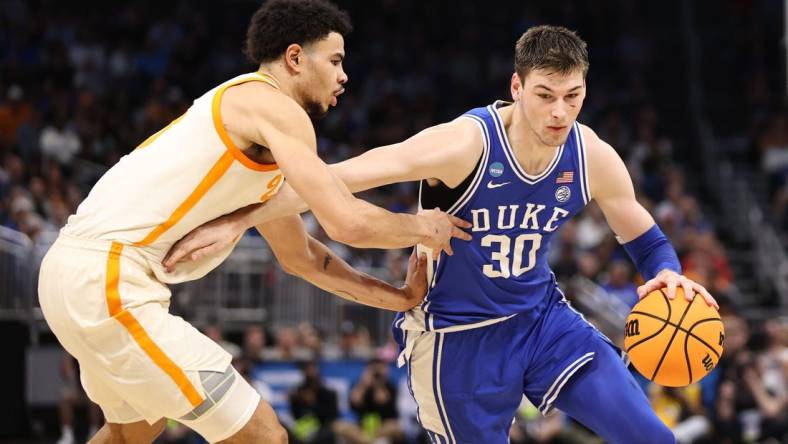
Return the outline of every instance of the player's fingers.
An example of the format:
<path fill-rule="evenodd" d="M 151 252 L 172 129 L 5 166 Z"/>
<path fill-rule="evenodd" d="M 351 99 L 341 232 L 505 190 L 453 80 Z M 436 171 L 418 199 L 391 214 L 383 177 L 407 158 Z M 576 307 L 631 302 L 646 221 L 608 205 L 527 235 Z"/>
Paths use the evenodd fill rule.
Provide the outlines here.
<path fill-rule="evenodd" d="M 472 224 L 471 223 L 457 217 L 453 215 L 447 214 L 451 222 L 456 226 L 464 228 L 471 228 Z"/>
<path fill-rule="evenodd" d="M 695 294 L 695 293 L 689 280 L 686 279 L 682 279 L 680 283 L 684 293 L 685 297 L 688 301 L 690 301 L 694 298 Z"/>
<path fill-rule="evenodd" d="M 639 298 L 643 298 L 652 291 L 658 288 L 657 279 L 651 279 L 639 287 L 638 286 L 637 291 Z"/>
<path fill-rule="evenodd" d="M 676 290 L 677 286 L 677 281 L 676 279 L 671 277 L 667 279 L 667 297 L 670 299 L 674 299 L 675 297 Z"/>
<path fill-rule="evenodd" d="M 414 270 L 417 265 L 416 253 L 416 249 L 414 248 L 408 259 L 408 271 Z"/>
<path fill-rule="evenodd" d="M 460 229 L 455 226 L 455 227 L 452 228 L 452 237 L 458 238 L 463 240 L 468 241 L 472 240 L 472 236 L 464 231 Z"/>
<path fill-rule="evenodd" d="M 444 251 L 448 254 L 446 255 L 452 256 L 453 254 L 453 249 L 452 249 L 450 241 L 448 241 L 444 244 L 443 248 L 443 252 Z"/>
<path fill-rule="evenodd" d="M 202 258 L 215 253 L 219 250 L 219 243 L 215 243 L 204 247 L 200 248 L 193 252 L 189 256 L 191 261 L 196 261 Z"/>
<path fill-rule="evenodd" d="M 184 239 L 175 244 L 165 258 L 163 262 L 164 266 L 171 272 L 172 268 L 191 252 L 191 246 L 189 242 Z"/>
<path fill-rule="evenodd" d="M 702 295 L 708 305 L 713 306 L 719 311 L 719 306 L 717 302 L 713 296 L 704 287 L 699 284 L 695 284 L 696 291 Z"/>
<path fill-rule="evenodd" d="M 418 257 L 417 264 L 417 270 L 420 275 L 426 273 L 427 255 L 423 253 Z"/>

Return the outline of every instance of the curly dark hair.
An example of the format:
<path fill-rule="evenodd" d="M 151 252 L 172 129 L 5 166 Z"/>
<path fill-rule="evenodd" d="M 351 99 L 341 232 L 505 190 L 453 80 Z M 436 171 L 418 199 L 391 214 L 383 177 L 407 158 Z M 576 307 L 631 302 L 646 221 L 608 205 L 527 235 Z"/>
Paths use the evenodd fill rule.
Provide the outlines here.
<path fill-rule="evenodd" d="M 576 69 L 580 69 L 585 77 L 589 67 L 587 45 L 575 32 L 560 26 L 543 25 L 530 28 L 517 40 L 515 52 L 515 69 L 522 82 L 531 70 L 544 69 L 561 74 L 567 74 Z"/>
<path fill-rule="evenodd" d="M 352 28 L 348 14 L 326 0 L 268 0 L 252 16 L 247 32 L 244 53 L 250 61 L 256 64 L 268 62 L 278 57 L 292 44 L 306 45 L 324 38 L 331 32 L 336 32 L 344 36 L 348 34 Z"/>

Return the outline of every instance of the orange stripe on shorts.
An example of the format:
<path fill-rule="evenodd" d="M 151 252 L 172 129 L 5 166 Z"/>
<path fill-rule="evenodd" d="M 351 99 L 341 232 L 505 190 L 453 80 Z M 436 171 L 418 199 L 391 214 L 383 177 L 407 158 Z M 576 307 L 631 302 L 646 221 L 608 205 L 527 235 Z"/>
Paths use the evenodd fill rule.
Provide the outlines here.
<path fill-rule="evenodd" d="M 123 325 L 137 343 L 153 362 L 171 378 L 189 401 L 194 408 L 200 405 L 204 400 L 180 367 L 173 362 L 150 337 L 136 318 L 128 311 L 122 308 L 119 291 L 120 259 L 124 245 L 113 241 L 109 254 L 106 272 L 106 296 L 109 315 L 113 317 Z"/>

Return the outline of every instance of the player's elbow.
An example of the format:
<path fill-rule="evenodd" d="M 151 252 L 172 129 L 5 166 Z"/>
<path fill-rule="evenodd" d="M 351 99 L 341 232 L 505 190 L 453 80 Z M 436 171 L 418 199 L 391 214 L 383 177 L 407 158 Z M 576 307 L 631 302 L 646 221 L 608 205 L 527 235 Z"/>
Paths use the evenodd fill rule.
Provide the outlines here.
<path fill-rule="evenodd" d="M 309 274 L 310 265 L 305 255 L 299 255 L 291 254 L 286 256 L 278 258 L 282 270 L 287 274 L 303 278 Z"/>
<path fill-rule="evenodd" d="M 364 246 L 364 242 L 369 236 L 369 228 L 358 218 L 352 218 L 341 223 L 329 224 L 324 228 L 328 236 L 333 240 L 354 247 L 360 247 Z"/>

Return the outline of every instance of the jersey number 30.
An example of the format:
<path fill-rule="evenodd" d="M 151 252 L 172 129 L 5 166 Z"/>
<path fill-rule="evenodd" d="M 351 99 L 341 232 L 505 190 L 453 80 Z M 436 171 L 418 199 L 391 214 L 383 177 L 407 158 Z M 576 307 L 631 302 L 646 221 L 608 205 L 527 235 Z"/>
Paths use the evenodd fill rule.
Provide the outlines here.
<path fill-rule="evenodd" d="M 536 253 L 541 245 L 542 235 L 537 233 L 531 233 L 518 235 L 514 241 L 514 246 L 513 259 L 510 264 L 511 239 L 509 236 L 488 234 L 481 239 L 481 246 L 486 247 L 493 247 L 493 243 L 499 245 L 498 251 L 492 251 L 491 260 L 498 263 L 498 269 L 492 264 L 485 264 L 482 268 L 483 274 L 491 278 L 496 278 L 500 277 L 507 278 L 511 276 L 517 277 L 530 270 L 535 266 L 536 260 Z M 523 265 L 523 256 L 526 240 L 531 243 L 526 262 Z"/>

